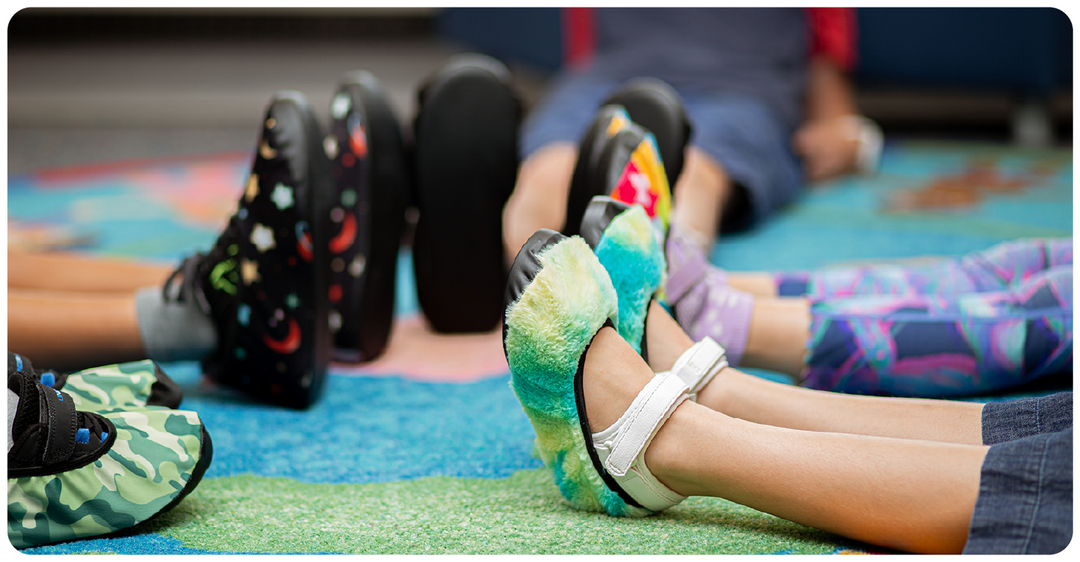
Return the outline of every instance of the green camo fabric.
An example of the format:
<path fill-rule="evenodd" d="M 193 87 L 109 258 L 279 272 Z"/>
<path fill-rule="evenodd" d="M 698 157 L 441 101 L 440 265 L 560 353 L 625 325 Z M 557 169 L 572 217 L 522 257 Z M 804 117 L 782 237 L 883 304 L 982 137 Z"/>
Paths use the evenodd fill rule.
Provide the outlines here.
<path fill-rule="evenodd" d="M 8 479 L 8 536 L 14 547 L 20 548 L 101 535 L 136 525 L 162 511 L 180 494 L 191 477 L 200 458 L 202 441 L 202 422 L 195 412 L 152 408 L 100 413 L 115 425 L 116 440 L 108 452 L 92 463 L 58 474 Z"/>
<path fill-rule="evenodd" d="M 118 409 L 144 408 L 151 393 L 151 387 L 157 380 L 154 361 L 144 360 L 88 369 L 70 374 L 63 386 L 63 391 L 71 395 L 78 410 L 99 412 Z"/>

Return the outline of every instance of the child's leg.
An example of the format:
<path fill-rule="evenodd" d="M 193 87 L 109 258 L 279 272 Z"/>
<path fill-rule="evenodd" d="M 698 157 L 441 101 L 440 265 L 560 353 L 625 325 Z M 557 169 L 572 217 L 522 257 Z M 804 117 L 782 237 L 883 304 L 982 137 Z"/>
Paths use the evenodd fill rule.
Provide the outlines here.
<path fill-rule="evenodd" d="M 124 292 L 131 293 L 143 286 L 161 286 L 173 270 L 173 266 L 115 258 L 97 257 L 60 253 L 29 253 L 8 251 L 8 287 L 67 292 Z"/>
<path fill-rule="evenodd" d="M 84 294 L 77 296 L 64 293 L 11 289 L 8 296 L 8 349 L 32 357 L 41 367 L 60 370 L 74 370 L 93 366 L 146 359 L 139 333 L 133 296 L 120 294 Z"/>
<path fill-rule="evenodd" d="M 698 394 L 698 403 L 733 417 L 757 423 L 795 429 L 972 444 L 982 444 L 982 404 L 952 401 L 900 398 L 885 398 L 860 396 L 815 390 L 774 382 L 730 368 L 725 368 Z M 649 365 L 655 373 L 670 370 L 680 355 L 695 344 L 662 308 L 653 303 L 648 318 Z M 805 338 L 792 346 L 802 355 Z"/>
<path fill-rule="evenodd" d="M 863 394 L 939 397 L 977 394 L 1015 387 L 1050 373 L 1071 370 L 1072 353 L 1072 266 L 1061 266 L 1035 275 L 1018 286 L 1005 291 L 944 297 L 932 296 L 869 296 L 820 301 L 811 306 L 811 337 L 803 385 L 813 388 Z"/>
<path fill-rule="evenodd" d="M 566 209 L 571 177 L 578 154 L 577 144 L 562 142 L 543 147 L 523 161 L 519 168 L 517 180 L 514 189 L 504 207 L 502 219 L 504 254 L 506 264 L 511 264 L 522 246 L 537 229 L 544 228 L 562 231 L 566 217 Z"/>
<path fill-rule="evenodd" d="M 687 402 L 678 407 L 660 429 L 645 452 L 645 464 L 659 480 L 680 494 L 722 497 L 786 519 L 878 545 L 916 552 L 959 552 L 964 545 L 979 488 L 980 470 L 987 447 L 935 442 L 804 431 L 757 424 L 735 419 L 698 404 Z M 614 330 L 604 329 L 597 335 L 585 356 L 583 392 L 590 428 L 596 433 L 613 424 L 653 376 L 638 356 Z"/>
<path fill-rule="evenodd" d="M 944 295 L 977 292 L 999 291 L 1049 268 L 1072 263 L 1072 239 L 1032 239 L 1005 243 L 955 259 L 946 259 L 924 265 L 885 264 L 845 268 L 833 268 L 814 271 L 779 272 L 774 275 L 776 294 L 780 296 L 805 296 L 819 298 L 860 295 Z"/>
<path fill-rule="evenodd" d="M 147 359 L 163 362 L 202 359 L 218 345 L 218 332 L 208 315 L 194 303 L 165 301 L 160 287 L 146 287 L 134 293 L 90 292 L 77 293 L 11 288 L 8 294 L 8 349 L 32 357 L 42 367 L 64 371 L 70 371 L 103 365 Z"/>
<path fill-rule="evenodd" d="M 646 463 L 659 480 L 680 494 L 721 497 L 789 520 L 881 546 L 912 552 L 959 553 L 965 544 L 979 489 L 981 466 L 988 447 L 790 429 L 751 423 L 731 418 L 695 403 L 685 403 L 667 420 L 646 451 Z"/>
<path fill-rule="evenodd" d="M 897 398 L 855 395 L 815 390 L 775 382 L 730 368 L 720 372 L 698 395 L 698 403 L 731 416 L 756 423 L 809 431 L 831 432 L 978 445 L 982 444 L 982 412 L 984 405 L 980 403 L 914 398 Z"/>

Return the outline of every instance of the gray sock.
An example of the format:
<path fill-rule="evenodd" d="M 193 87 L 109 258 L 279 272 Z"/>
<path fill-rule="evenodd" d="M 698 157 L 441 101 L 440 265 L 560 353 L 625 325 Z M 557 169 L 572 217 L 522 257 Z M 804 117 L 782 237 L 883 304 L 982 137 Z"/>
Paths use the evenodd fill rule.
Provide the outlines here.
<path fill-rule="evenodd" d="M 145 351 L 150 359 L 161 362 L 200 360 L 215 349 L 218 344 L 218 336 L 216 328 L 211 318 L 202 311 L 195 302 L 167 302 L 163 299 L 160 287 L 148 287 L 136 291 L 135 304 L 139 330 Z"/>

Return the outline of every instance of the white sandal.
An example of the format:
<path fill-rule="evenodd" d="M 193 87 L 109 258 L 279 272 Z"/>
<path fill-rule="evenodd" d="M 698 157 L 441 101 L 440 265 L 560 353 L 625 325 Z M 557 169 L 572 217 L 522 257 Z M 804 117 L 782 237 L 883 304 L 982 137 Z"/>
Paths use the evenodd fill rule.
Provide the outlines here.
<path fill-rule="evenodd" d="M 592 434 L 592 444 L 599 461 L 621 490 L 641 506 L 652 511 L 660 511 L 677 504 L 686 498 L 664 485 L 648 470 L 644 460 L 645 451 L 659 429 L 681 403 L 687 399 L 688 387 L 676 376 L 666 373 L 654 377 L 640 392 L 623 415 L 607 429 Z"/>
<path fill-rule="evenodd" d="M 622 417 L 610 427 L 594 435 L 589 426 L 583 393 L 584 360 L 593 337 L 605 326 L 616 326 L 618 319 L 618 298 L 608 275 L 591 249 L 580 237 L 566 237 L 556 232 L 542 230 L 534 234 L 521 248 L 508 276 L 503 334 L 503 347 L 511 373 L 511 385 L 536 433 L 535 451 L 549 468 L 562 495 L 577 509 L 605 512 L 615 516 L 642 517 L 676 504 L 684 498 L 659 482 L 643 463 L 644 452 L 658 430 L 688 394 L 689 388 L 677 376 L 656 376 L 645 386 Z"/>
<path fill-rule="evenodd" d="M 659 373 L 657 375 L 670 373 L 678 378 L 689 387 L 689 399 L 696 402 L 698 393 L 722 370 L 729 366 L 724 347 L 719 344 L 711 338 L 707 336 L 693 345 L 678 358 L 670 371 Z"/>

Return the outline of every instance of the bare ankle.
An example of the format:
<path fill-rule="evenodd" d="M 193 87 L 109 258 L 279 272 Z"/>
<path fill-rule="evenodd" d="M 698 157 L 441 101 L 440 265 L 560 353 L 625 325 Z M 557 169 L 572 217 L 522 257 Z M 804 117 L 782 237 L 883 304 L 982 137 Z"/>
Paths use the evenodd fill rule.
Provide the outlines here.
<path fill-rule="evenodd" d="M 654 300 L 650 305 L 645 332 L 648 363 L 653 372 L 660 372 L 670 370 L 680 355 L 694 343 L 660 304 Z"/>
<path fill-rule="evenodd" d="M 690 479 L 686 461 L 693 446 L 691 441 L 695 432 L 696 417 L 701 414 L 701 405 L 687 401 L 678 407 L 671 415 L 653 438 L 645 452 L 644 462 L 647 468 L 660 482 L 675 492 L 685 496 L 702 495 L 702 490 Z"/>
<path fill-rule="evenodd" d="M 596 335 L 586 354 L 582 384 L 590 430 L 595 433 L 611 426 L 628 408 L 637 394 L 651 379 L 653 375 L 649 368 L 615 330 L 606 326 Z"/>

